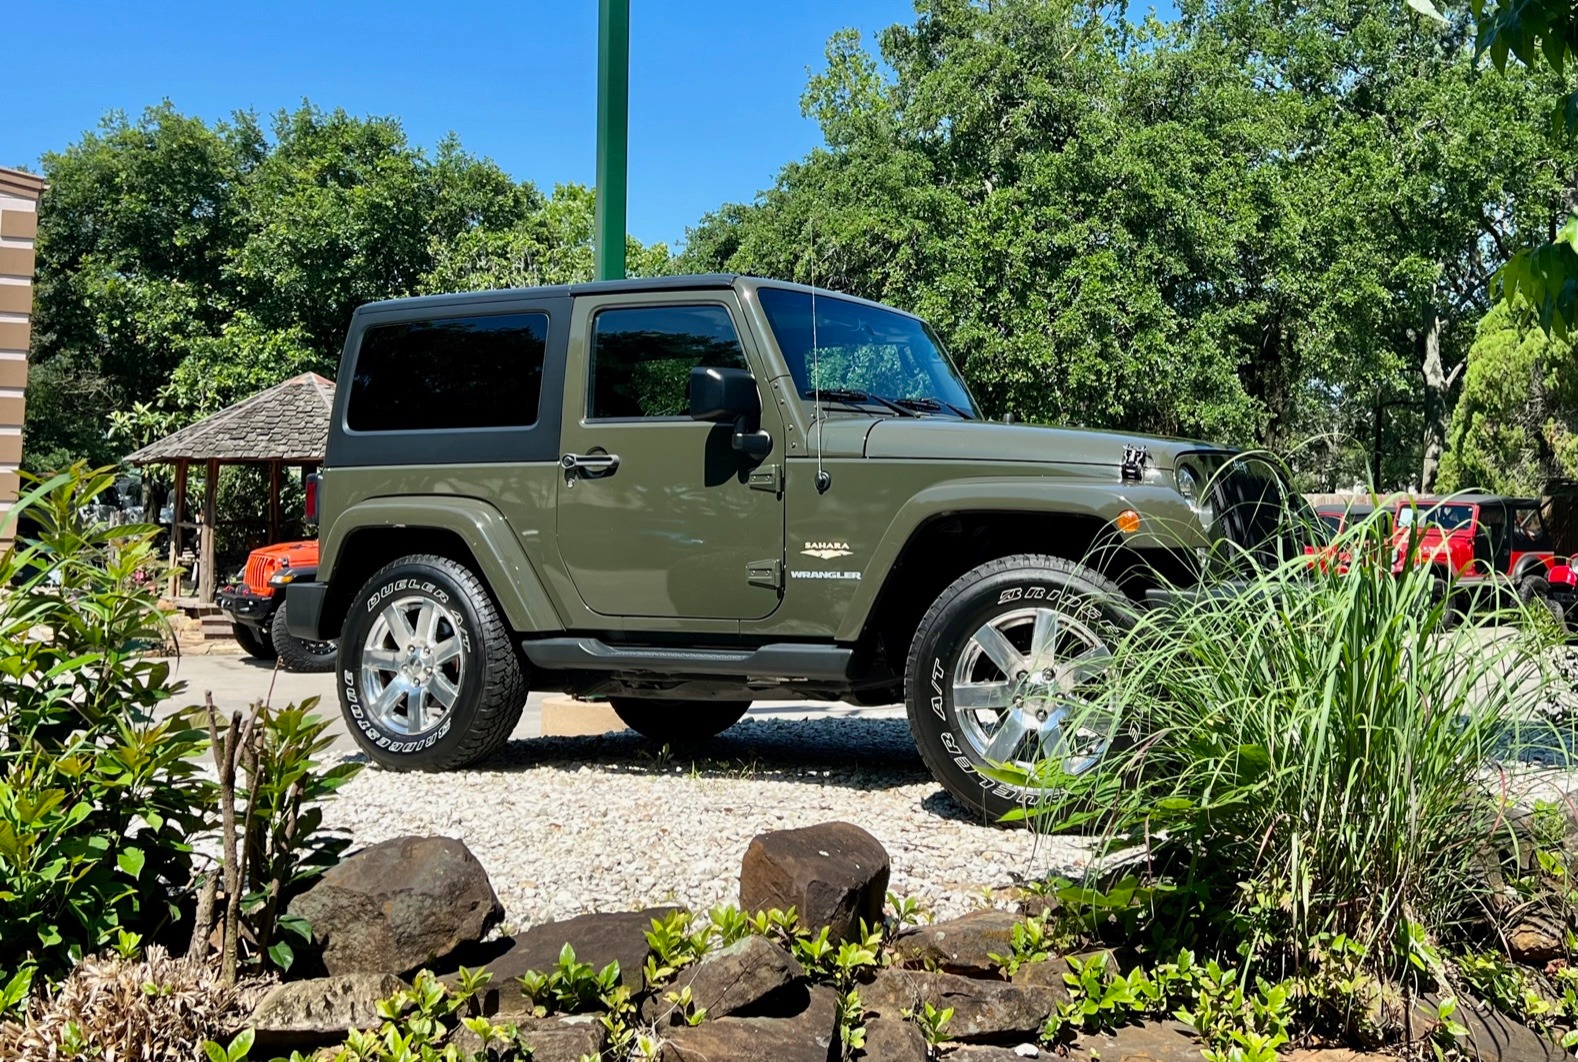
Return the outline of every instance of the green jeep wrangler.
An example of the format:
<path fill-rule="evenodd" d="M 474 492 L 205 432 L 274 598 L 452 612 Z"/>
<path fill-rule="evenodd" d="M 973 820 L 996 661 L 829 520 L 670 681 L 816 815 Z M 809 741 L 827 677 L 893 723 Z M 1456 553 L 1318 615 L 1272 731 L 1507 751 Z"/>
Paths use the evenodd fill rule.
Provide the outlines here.
<path fill-rule="evenodd" d="M 834 699 L 870 706 L 904 701 L 917 746 L 938 780 L 974 811 L 995 818 L 1028 796 L 980 773 L 988 764 L 1061 757 L 1070 771 L 1094 762 L 1117 732 L 1087 710 L 1078 728 L 1062 724 L 1113 663 L 1111 649 L 1140 609 L 1191 591 L 1214 541 L 1253 545 L 1280 523 L 1289 503 L 1278 472 L 1219 447 L 1128 434 L 987 423 L 932 330 L 920 318 L 882 305 L 788 283 L 711 274 L 401 299 L 361 306 L 349 326 L 319 494 L 321 554 L 316 580 L 288 587 L 289 629 L 310 641 L 337 639 L 340 705 L 360 746 L 387 768 L 441 770 L 479 762 L 506 742 L 530 689 L 605 697 L 634 730 L 669 741 L 713 736 L 738 720 L 754 700 Z"/>

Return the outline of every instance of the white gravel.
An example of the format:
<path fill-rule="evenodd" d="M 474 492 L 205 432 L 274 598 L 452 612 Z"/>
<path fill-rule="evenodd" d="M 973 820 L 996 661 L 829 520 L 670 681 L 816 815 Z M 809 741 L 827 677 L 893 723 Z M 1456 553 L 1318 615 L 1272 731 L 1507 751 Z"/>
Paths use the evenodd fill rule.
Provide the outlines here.
<path fill-rule="evenodd" d="M 926 772 L 902 719 L 847 719 L 746 720 L 710 742 L 675 749 L 665 761 L 654 744 L 631 734 L 516 741 L 481 769 L 443 774 L 393 773 L 369 766 L 325 805 L 325 825 L 349 830 L 358 846 L 408 834 L 436 834 L 462 838 L 484 865 L 515 929 L 595 910 L 627 910 L 665 902 L 700 910 L 722 902 L 737 903 L 740 860 L 755 833 L 839 820 L 855 823 L 877 836 L 892 858 L 891 891 L 914 897 L 937 918 L 977 909 L 1020 876 L 1074 872 L 1082 846 L 1076 839 L 1048 838 L 975 822 Z"/>

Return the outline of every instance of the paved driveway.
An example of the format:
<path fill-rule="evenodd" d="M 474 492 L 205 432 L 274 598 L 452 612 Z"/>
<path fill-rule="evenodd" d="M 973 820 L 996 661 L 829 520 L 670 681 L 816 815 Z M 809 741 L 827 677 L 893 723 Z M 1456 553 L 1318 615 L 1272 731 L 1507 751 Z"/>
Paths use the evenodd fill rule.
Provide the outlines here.
<path fill-rule="evenodd" d="M 334 674 L 297 674 L 274 669 L 272 664 L 235 656 L 186 656 L 170 659 L 174 678 L 186 684 L 185 692 L 168 702 L 166 711 L 174 711 L 193 703 L 201 704 L 206 693 L 212 693 L 217 708 L 223 713 L 246 709 L 259 698 L 279 707 L 312 696 L 321 697 L 320 714 L 332 718 L 331 731 L 336 737 L 336 749 L 352 751 L 355 747 L 340 717 Z M 903 718 L 903 707 L 859 708 L 836 702 L 806 702 L 802 703 L 763 703 L 750 711 L 750 718 L 788 719 L 846 717 L 873 718 Z M 511 736 L 513 740 L 541 737 L 541 711 L 548 694 L 531 693 L 521 719 Z"/>

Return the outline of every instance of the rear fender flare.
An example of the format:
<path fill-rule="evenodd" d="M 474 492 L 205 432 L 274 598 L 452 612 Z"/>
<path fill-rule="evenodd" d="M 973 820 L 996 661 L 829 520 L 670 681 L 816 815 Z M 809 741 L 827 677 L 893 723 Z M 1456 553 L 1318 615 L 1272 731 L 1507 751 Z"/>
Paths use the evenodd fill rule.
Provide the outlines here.
<path fill-rule="evenodd" d="M 437 529 L 453 532 L 467 545 L 482 576 L 514 631 L 529 632 L 562 629 L 563 623 L 524 550 L 504 515 L 483 499 L 455 496 L 388 496 L 361 501 L 340 513 L 321 542 L 318 570 L 323 581 L 330 581 L 343 548 L 356 532 L 369 528 Z"/>

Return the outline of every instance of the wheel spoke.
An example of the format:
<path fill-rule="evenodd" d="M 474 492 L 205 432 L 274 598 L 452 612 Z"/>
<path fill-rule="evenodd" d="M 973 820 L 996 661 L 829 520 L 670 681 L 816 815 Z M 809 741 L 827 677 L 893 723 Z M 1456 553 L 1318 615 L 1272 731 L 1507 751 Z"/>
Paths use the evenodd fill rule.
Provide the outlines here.
<path fill-rule="evenodd" d="M 1008 682 L 958 684 L 953 687 L 954 708 L 961 710 L 969 710 L 990 708 L 995 709 L 1007 708 L 1010 704 L 1012 687 Z"/>
<path fill-rule="evenodd" d="M 1017 678 L 1018 672 L 1025 670 L 1025 662 L 1023 657 L 1002 632 L 990 624 L 981 627 L 974 635 L 974 640 L 986 655 L 1003 673 L 1010 680 Z"/>
<path fill-rule="evenodd" d="M 1059 669 L 1057 680 L 1058 689 L 1065 693 L 1071 692 L 1078 687 L 1099 677 L 1107 671 L 1112 661 L 1112 653 L 1104 646 L 1098 645 L 1090 648 L 1071 659 Z"/>
<path fill-rule="evenodd" d="M 399 656 L 395 651 L 386 649 L 365 649 L 362 655 L 362 666 L 381 672 L 397 672 L 401 666 Z"/>
<path fill-rule="evenodd" d="M 993 734 L 985 750 L 986 757 L 995 762 L 1004 763 L 1013 761 L 1029 729 L 1027 718 L 1021 711 L 1011 710 L 1004 715 L 998 728 Z"/>
<path fill-rule="evenodd" d="M 399 649 L 408 650 L 411 646 L 415 633 L 405 613 L 405 608 L 397 604 L 385 609 L 384 618 L 388 624 L 390 633 Z"/>
<path fill-rule="evenodd" d="M 1054 711 L 1037 727 L 1037 755 L 1041 758 L 1063 758 L 1066 754 L 1062 748 L 1064 734 L 1063 725 L 1064 717 L 1062 711 Z"/>
<path fill-rule="evenodd" d="M 459 693 L 458 687 L 443 672 L 435 672 L 429 681 L 429 688 L 433 699 L 446 709 L 452 708 Z"/>
<path fill-rule="evenodd" d="M 434 666 L 440 666 L 460 656 L 462 649 L 460 639 L 457 634 L 451 636 L 433 645 L 433 662 Z"/>
<path fill-rule="evenodd" d="M 1058 628 L 1058 614 L 1050 609 L 1039 609 L 1035 614 L 1029 658 L 1031 667 L 1035 669 L 1044 667 L 1051 663 L 1055 654 L 1055 644 Z"/>
<path fill-rule="evenodd" d="M 435 642 L 440 618 L 440 614 L 438 608 L 430 602 L 424 601 L 418 607 L 417 621 L 415 627 L 415 633 L 422 643 L 430 646 Z"/>
<path fill-rule="evenodd" d="M 425 729 L 425 702 L 427 698 L 427 691 L 421 687 L 415 687 L 406 698 L 407 712 L 407 734 L 416 734 Z"/>
<path fill-rule="evenodd" d="M 379 694 L 371 709 L 374 715 L 381 719 L 388 719 L 392 717 L 394 708 L 400 697 L 405 691 L 405 686 L 397 678 L 389 682 Z"/>

